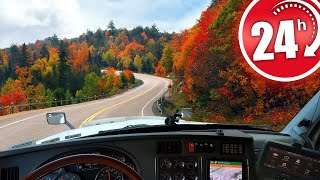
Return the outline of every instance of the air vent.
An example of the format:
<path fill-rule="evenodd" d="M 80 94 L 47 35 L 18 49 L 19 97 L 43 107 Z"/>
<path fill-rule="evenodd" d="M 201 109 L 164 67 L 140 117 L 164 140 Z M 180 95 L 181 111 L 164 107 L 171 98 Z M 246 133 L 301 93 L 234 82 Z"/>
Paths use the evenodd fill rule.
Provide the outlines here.
<path fill-rule="evenodd" d="M 0 171 L 0 179 L 3 180 L 19 180 L 19 168 L 17 167 L 11 167 L 7 168 L 1 168 Z"/>
<path fill-rule="evenodd" d="M 223 145 L 222 143 L 221 150 L 222 154 L 236 154 L 234 155 L 240 154 L 240 155 L 244 154 L 245 150 L 245 148 L 244 144 L 234 143 L 224 143 Z"/>
<path fill-rule="evenodd" d="M 41 142 L 41 144 L 51 143 L 55 142 L 60 141 L 60 138 L 53 138 L 55 139 L 51 139 L 46 141 Z"/>
<path fill-rule="evenodd" d="M 169 142 L 171 141 L 167 141 L 165 142 L 158 142 L 157 145 L 157 152 L 158 154 L 163 153 L 181 153 L 182 151 L 182 144 L 181 142 L 173 141 Z"/>
<path fill-rule="evenodd" d="M 12 146 L 12 149 L 21 148 L 23 147 L 35 145 L 37 143 L 34 141 L 31 141 L 23 143 L 16 145 Z"/>
<path fill-rule="evenodd" d="M 75 135 L 71 135 L 65 136 L 65 139 L 70 139 L 74 138 L 81 137 L 81 134 L 73 134 Z"/>

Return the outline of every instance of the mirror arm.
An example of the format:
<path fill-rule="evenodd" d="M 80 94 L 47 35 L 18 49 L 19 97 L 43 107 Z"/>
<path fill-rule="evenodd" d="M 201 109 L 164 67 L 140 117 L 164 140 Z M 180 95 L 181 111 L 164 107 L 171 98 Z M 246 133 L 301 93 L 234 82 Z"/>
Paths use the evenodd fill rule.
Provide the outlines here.
<path fill-rule="evenodd" d="M 75 129 L 75 127 L 70 123 L 68 123 L 70 122 L 66 120 L 65 123 L 70 129 Z"/>

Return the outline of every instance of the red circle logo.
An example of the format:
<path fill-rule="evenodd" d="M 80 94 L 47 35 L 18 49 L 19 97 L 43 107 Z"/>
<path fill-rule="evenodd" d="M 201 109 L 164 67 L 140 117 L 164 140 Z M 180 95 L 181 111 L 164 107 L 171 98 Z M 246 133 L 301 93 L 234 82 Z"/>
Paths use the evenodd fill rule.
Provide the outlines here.
<path fill-rule="evenodd" d="M 287 82 L 301 79 L 306 77 L 315 71 L 320 67 L 320 50 L 318 50 L 320 45 L 320 30 L 319 26 L 320 20 L 320 3 L 315 0 L 254 0 L 248 7 L 242 17 L 239 29 L 239 40 L 240 48 L 246 60 L 253 69 L 264 77 L 277 81 Z"/>

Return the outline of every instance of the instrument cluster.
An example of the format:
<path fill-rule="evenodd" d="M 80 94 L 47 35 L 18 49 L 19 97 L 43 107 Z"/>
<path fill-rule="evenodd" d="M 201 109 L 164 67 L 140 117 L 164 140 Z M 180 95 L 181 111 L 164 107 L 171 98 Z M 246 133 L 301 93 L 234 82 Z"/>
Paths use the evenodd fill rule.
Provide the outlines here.
<path fill-rule="evenodd" d="M 105 167 L 97 163 L 86 163 L 82 164 L 75 164 L 64 167 L 50 173 L 43 177 L 42 180 L 87 180 L 91 179 L 100 180 L 126 180 L 127 178 L 120 172 L 115 169 L 109 167 Z M 107 149 L 103 151 L 99 150 L 99 151 L 90 150 L 85 152 L 82 150 L 76 152 L 79 154 L 99 154 L 107 156 L 112 157 L 126 164 L 130 167 L 135 170 L 137 170 L 135 166 L 133 161 L 126 155 L 117 151 Z M 68 156 L 71 153 L 67 153 Z M 62 155 L 65 156 L 66 154 Z"/>

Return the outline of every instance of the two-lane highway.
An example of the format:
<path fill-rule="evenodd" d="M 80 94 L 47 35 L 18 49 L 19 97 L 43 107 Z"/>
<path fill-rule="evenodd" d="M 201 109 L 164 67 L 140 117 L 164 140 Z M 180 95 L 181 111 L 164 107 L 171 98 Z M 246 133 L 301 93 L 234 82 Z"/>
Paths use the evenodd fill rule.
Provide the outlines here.
<path fill-rule="evenodd" d="M 0 117 L 0 150 L 3 150 L 13 145 L 33 140 L 37 140 L 69 129 L 66 125 L 59 125 L 55 126 L 47 124 L 45 116 L 46 112 L 54 112 L 61 111 L 66 113 L 67 118 L 70 122 L 70 123 L 76 127 L 81 127 L 86 122 L 96 119 L 112 117 L 135 116 L 148 116 L 153 115 L 152 110 L 152 105 L 164 92 L 170 81 L 166 79 L 148 75 L 140 74 L 135 74 L 136 78 L 141 79 L 145 84 L 118 95 L 109 98 L 72 105 L 49 108 L 40 110 L 28 111 L 18 113 Z"/>

